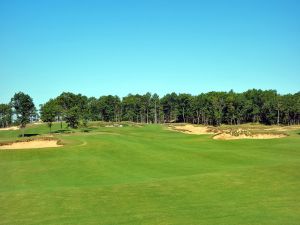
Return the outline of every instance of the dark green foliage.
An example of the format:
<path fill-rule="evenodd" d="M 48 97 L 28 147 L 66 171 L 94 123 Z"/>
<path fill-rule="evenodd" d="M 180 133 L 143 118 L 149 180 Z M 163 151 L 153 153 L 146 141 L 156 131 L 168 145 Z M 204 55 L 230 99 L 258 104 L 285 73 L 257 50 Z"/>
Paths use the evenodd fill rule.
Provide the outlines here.
<path fill-rule="evenodd" d="M 129 94 L 129 95 L 123 98 L 122 105 L 122 112 L 123 112 L 122 116 L 123 120 L 135 122 L 141 122 L 142 120 L 142 118 L 141 113 L 142 115 L 141 106 L 141 95 L 135 95 Z"/>
<path fill-rule="evenodd" d="M 98 101 L 99 109 L 100 116 L 101 120 L 106 121 L 119 121 L 120 117 L 121 106 L 121 102 L 118 96 L 115 96 L 109 95 L 107 96 L 101 96 Z"/>
<path fill-rule="evenodd" d="M 129 121 L 143 123 L 185 122 L 217 126 L 223 124 L 260 123 L 271 125 L 272 124 L 298 124 L 300 121 L 300 94 L 279 95 L 275 90 L 261 90 L 253 89 L 242 93 L 236 93 L 232 91 L 226 92 L 213 92 L 205 93 L 195 96 L 183 93 L 179 94 L 173 93 L 167 94 L 160 99 L 157 94 L 151 95 L 149 92 L 143 95 L 137 94 L 129 94 L 121 100 L 118 96 L 102 96 L 98 99 L 93 97 L 88 99 L 84 96 L 70 93 L 63 93 L 57 98 L 63 108 L 64 116 L 69 109 L 75 106 L 77 107 L 77 117 L 83 121 L 94 120 L 112 122 Z"/>
<path fill-rule="evenodd" d="M 179 115 L 178 117 L 180 121 L 186 122 L 188 117 L 190 117 L 191 111 L 191 104 L 192 96 L 189 94 L 179 94 L 177 99 L 178 105 L 178 111 Z"/>
<path fill-rule="evenodd" d="M 178 98 L 177 94 L 173 92 L 173 93 L 165 95 L 161 100 L 161 103 L 163 114 L 164 119 L 162 120 L 165 122 L 176 122 L 178 119 Z"/>
<path fill-rule="evenodd" d="M 51 133 L 51 130 L 52 124 L 59 115 L 60 113 L 60 109 L 61 109 L 58 104 L 57 100 L 51 99 L 48 102 L 41 106 L 40 112 L 41 114 L 41 119 L 43 122 L 47 122 L 49 127 Z"/>
<path fill-rule="evenodd" d="M 34 114 L 35 114 L 35 110 L 36 110 L 32 99 L 29 95 L 22 93 L 24 92 L 19 92 L 18 94 L 17 92 L 11 100 L 11 105 L 14 109 L 14 113 L 15 113 L 17 117 L 17 121 L 21 126 L 21 128 L 25 128 L 27 123 L 31 122 L 30 121 L 30 117 Z M 24 137 L 24 132 L 23 135 Z"/>
<path fill-rule="evenodd" d="M 12 110 L 10 105 L 8 104 L 0 104 L 0 128 L 7 127 L 11 125 L 12 123 Z"/>
<path fill-rule="evenodd" d="M 260 123 L 268 125 L 278 124 L 291 125 L 300 123 L 300 92 L 294 94 L 280 95 L 274 90 L 261 90 L 253 89 L 242 93 L 236 93 L 232 90 L 228 92 L 212 92 L 204 93 L 194 96 L 183 93 L 177 94 L 175 93 L 167 94 L 161 98 L 156 94 L 151 95 L 149 92 L 143 95 L 137 94 L 129 94 L 122 99 L 117 96 L 108 95 L 97 98 L 93 97 L 89 98 L 80 94 L 76 94 L 68 92 L 64 92 L 56 98 L 48 102 L 41 108 L 42 120 L 49 123 L 50 129 L 52 121 L 66 121 L 68 126 L 72 128 L 77 128 L 80 124 L 85 128 L 87 125 L 88 121 L 96 121 L 115 122 L 128 121 L 140 123 L 163 123 L 182 122 L 217 126 L 224 124 Z M 15 109 L 17 120 L 22 126 L 30 121 L 30 119 L 36 112 L 30 97 L 19 92 L 12 100 L 11 104 Z M 0 127 L 11 125 L 11 114 L 9 105 L 2 104 L 0 107 Z M 21 104 L 25 99 L 27 103 Z M 26 114 L 22 108 L 27 109 Z"/>
<path fill-rule="evenodd" d="M 68 126 L 69 127 L 74 128 L 78 128 L 79 124 L 80 114 L 80 109 L 77 107 L 75 106 L 69 109 L 65 112 L 65 117 L 64 117 L 66 122 Z"/>
<path fill-rule="evenodd" d="M 84 125 L 86 125 L 89 113 L 88 104 L 88 99 L 87 97 L 80 94 L 75 94 L 68 92 L 63 92 L 61 95 L 56 98 L 56 100 L 61 108 L 61 116 L 66 122 L 69 127 L 73 128 L 77 128 L 79 124 L 80 119 L 82 120 Z"/>

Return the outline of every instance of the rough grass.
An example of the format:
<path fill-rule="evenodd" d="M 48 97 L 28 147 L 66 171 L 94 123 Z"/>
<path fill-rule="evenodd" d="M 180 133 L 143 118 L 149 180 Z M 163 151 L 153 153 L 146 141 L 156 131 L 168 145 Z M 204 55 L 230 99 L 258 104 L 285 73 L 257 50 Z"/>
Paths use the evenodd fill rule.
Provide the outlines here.
<path fill-rule="evenodd" d="M 0 224 L 131 224 L 165 224 L 214 224 L 300 224 L 300 138 L 299 131 L 291 131 L 289 137 L 281 139 L 263 140 L 241 140 L 221 142 L 211 139 L 211 135 L 190 135 L 169 131 L 160 126 L 151 125 L 142 127 L 131 126 L 117 127 L 102 127 L 95 124 L 85 132 L 81 129 L 77 132 L 70 131 L 58 132 L 53 136 L 62 140 L 65 144 L 63 148 L 0 151 Z M 0 131 L 0 141 L 9 141 L 18 139 L 19 131 Z M 49 129 L 44 125 L 28 127 L 26 133 L 47 135 Z M 58 131 L 60 124 L 55 124 L 52 131 Z"/>

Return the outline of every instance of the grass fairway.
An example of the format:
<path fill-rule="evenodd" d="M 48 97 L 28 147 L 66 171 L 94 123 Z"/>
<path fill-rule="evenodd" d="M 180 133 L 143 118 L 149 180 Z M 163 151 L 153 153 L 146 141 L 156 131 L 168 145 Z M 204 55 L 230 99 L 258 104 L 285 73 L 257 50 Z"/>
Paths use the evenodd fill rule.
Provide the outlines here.
<path fill-rule="evenodd" d="M 88 132 L 81 132 L 57 135 L 66 145 L 58 148 L 15 150 L 0 150 L 0 224 L 57 224 L 158 225 L 178 224 L 182 225 L 217 224 L 231 225 L 236 224 L 277 224 L 299 224 L 300 218 L 300 138 L 299 131 L 293 131 L 288 138 L 264 140 L 243 140 L 227 141 L 213 140 L 210 135 L 189 135 L 167 130 L 162 126 L 149 125 L 142 127 L 97 127 Z M 0 131 L 0 141 L 14 140 L 21 131 Z M 27 129 L 27 133 L 39 134 L 48 132 L 46 125 L 38 125 Z M 55 124 L 54 131 L 59 125 Z"/>

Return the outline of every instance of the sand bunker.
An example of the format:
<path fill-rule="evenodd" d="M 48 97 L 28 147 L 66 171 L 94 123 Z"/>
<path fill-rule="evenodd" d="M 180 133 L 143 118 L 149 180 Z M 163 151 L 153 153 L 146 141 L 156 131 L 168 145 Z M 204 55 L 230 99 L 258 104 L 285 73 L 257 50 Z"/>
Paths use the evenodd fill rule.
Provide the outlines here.
<path fill-rule="evenodd" d="M 187 125 L 181 126 L 172 126 L 171 129 L 174 130 L 179 131 L 183 133 L 190 134 L 215 134 L 211 131 L 210 131 L 208 127 L 200 126 L 196 126 L 188 124 Z"/>
<path fill-rule="evenodd" d="M 17 130 L 21 129 L 17 126 L 14 126 L 10 127 L 0 128 L 0 132 L 2 129 L 3 131 L 12 130 Z"/>
<path fill-rule="evenodd" d="M 195 126 L 191 124 L 172 126 L 168 127 L 172 130 L 173 130 L 188 134 L 199 134 L 197 135 L 206 134 L 216 134 L 213 138 L 213 139 L 220 140 L 228 140 L 249 139 L 269 139 L 282 138 L 288 136 L 285 134 L 263 134 L 255 133 L 253 134 L 250 130 L 246 130 L 238 129 L 234 131 L 230 130 L 219 130 L 215 128 L 208 127 L 202 126 Z"/>
<path fill-rule="evenodd" d="M 0 146 L 0 149 L 26 149 L 41 148 L 58 147 L 62 146 L 57 143 L 57 140 L 31 140 L 33 141 L 16 142 L 9 144 Z"/>
<path fill-rule="evenodd" d="M 295 125 L 293 126 L 287 126 L 279 127 L 281 126 L 276 126 L 266 129 L 263 130 L 270 131 L 280 131 L 278 132 L 292 131 L 300 129 L 300 126 L 299 125 Z"/>
<path fill-rule="evenodd" d="M 221 133 L 213 137 L 213 139 L 220 140 L 230 140 L 247 139 L 269 139 L 282 138 L 287 136 L 288 135 L 280 134 L 255 134 L 249 135 L 241 134 L 243 135 L 234 136 L 230 134 L 225 133 Z"/>

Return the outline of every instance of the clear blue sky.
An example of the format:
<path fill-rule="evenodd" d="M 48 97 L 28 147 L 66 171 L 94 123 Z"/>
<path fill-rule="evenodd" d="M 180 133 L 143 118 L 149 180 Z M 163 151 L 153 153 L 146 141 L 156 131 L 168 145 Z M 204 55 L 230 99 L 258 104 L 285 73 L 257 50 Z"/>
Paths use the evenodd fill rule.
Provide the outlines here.
<path fill-rule="evenodd" d="M 8 102 L 15 92 L 22 91 L 31 95 L 37 104 L 42 103 L 64 91 L 69 91 L 97 97 L 107 94 L 115 94 L 122 96 L 132 93 L 156 92 L 161 95 L 172 91 L 196 94 L 213 90 L 233 90 L 240 92 L 251 88 L 276 89 L 281 93 L 296 92 L 300 90 L 300 1 L 282 0 L 209 0 L 203 1 L 177 0 L 147 0 L 75 1 L 54 0 L 32 1 L 0 0 L 0 102 Z"/>

